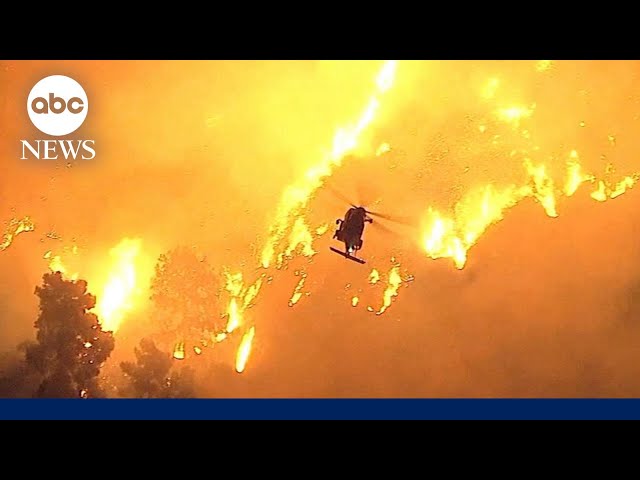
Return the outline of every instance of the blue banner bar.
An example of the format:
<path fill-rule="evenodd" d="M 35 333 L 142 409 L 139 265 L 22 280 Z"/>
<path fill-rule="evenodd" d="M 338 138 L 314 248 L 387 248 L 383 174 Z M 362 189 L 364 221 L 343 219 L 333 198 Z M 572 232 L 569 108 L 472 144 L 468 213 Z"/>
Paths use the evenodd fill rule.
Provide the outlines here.
<path fill-rule="evenodd" d="M 506 420 L 515 419 L 549 420 L 562 419 L 640 419 L 640 399 L 174 399 L 2 399 L 0 403 L 0 419 L 84 419 L 127 420 L 142 419 L 146 420 L 251 419 L 316 419 L 320 420 L 373 419 L 502 419 Z"/>

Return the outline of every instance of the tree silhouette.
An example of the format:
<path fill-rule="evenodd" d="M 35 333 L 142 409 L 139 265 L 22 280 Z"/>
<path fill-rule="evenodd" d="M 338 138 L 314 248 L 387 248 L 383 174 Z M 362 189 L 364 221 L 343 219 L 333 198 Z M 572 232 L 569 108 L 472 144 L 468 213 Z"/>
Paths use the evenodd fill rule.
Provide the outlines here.
<path fill-rule="evenodd" d="M 36 287 L 35 293 L 40 298 L 40 314 L 34 325 L 37 330 L 36 342 L 26 347 L 25 358 L 28 366 L 42 375 L 43 379 L 34 397 L 70 397 L 101 396 L 97 380 L 102 366 L 114 349 L 114 339 L 112 333 L 103 331 L 95 314 L 89 312 L 95 305 L 95 297 L 87 292 L 87 282 L 83 280 L 73 281 L 64 280 L 60 272 L 48 273 L 43 276 L 43 285 Z"/>
<path fill-rule="evenodd" d="M 218 308 L 219 288 L 219 280 L 214 270 L 206 259 L 198 257 L 192 249 L 185 247 L 178 247 L 160 256 L 151 285 L 151 299 L 154 303 L 155 309 L 155 318 L 159 319 L 163 327 L 164 332 L 171 337 L 170 341 L 175 341 L 177 337 L 184 338 L 191 333 L 198 335 L 207 330 L 216 331 L 222 326 Z"/>
<path fill-rule="evenodd" d="M 0 398 L 28 398 L 32 396 L 42 381 L 42 376 L 37 372 L 29 368 L 24 358 L 26 349 L 32 342 L 24 342 L 18 346 L 16 351 L 3 353 L 0 357 Z"/>
<path fill-rule="evenodd" d="M 151 339 L 142 339 L 138 348 L 134 349 L 136 362 L 121 362 L 121 369 L 129 381 L 127 385 L 122 391 L 122 396 L 138 398 L 186 398 L 194 396 L 194 371 L 186 366 L 179 372 L 172 372 L 173 361 L 171 354 L 160 351 Z"/>

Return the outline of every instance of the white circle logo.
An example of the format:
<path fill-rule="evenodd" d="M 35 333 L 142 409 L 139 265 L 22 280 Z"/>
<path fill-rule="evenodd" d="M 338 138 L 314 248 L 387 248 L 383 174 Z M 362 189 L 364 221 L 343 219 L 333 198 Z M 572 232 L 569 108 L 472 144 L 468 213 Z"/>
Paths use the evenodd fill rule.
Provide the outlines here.
<path fill-rule="evenodd" d="M 65 136 L 75 131 L 83 124 L 88 112 L 88 98 L 82 86 L 76 81 L 69 77 L 61 75 L 53 75 L 44 78 L 34 85 L 28 97 L 27 104 L 28 115 L 34 126 L 47 135 L 56 136 Z"/>

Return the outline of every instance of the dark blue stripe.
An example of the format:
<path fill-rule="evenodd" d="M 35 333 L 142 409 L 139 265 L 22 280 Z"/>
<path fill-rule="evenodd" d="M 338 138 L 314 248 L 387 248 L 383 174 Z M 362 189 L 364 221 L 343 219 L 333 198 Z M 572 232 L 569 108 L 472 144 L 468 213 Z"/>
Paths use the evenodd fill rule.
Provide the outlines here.
<path fill-rule="evenodd" d="M 640 400 L 632 399 L 426 399 L 226 399 L 145 400 L 113 399 L 54 399 L 8 399 L 0 401 L 0 419 L 215 419 L 552 419 L 640 419 Z"/>

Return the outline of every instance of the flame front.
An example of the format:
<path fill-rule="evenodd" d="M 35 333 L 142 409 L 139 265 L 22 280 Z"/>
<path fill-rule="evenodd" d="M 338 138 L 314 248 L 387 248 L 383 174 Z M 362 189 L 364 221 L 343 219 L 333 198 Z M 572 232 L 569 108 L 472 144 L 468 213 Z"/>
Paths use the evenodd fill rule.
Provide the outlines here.
<path fill-rule="evenodd" d="M 338 129 L 334 136 L 332 147 L 320 161 L 306 172 L 302 178 L 285 189 L 276 210 L 275 218 L 269 230 L 269 235 L 261 252 L 259 262 L 265 270 L 274 264 L 278 270 L 283 267 L 285 261 L 292 258 L 296 252 L 310 258 L 316 253 L 312 245 L 314 237 L 303 216 L 303 211 L 317 189 L 321 187 L 325 178 L 331 175 L 334 169 L 340 166 L 344 157 L 358 147 L 363 132 L 373 123 L 380 106 L 380 99 L 393 85 L 398 61 L 385 61 L 375 80 L 375 90 L 356 122 L 347 128 Z M 238 273 L 227 277 L 227 290 L 231 296 L 227 309 L 228 321 L 227 332 L 229 333 L 242 325 L 244 312 L 247 307 L 247 295 L 251 294 L 251 301 L 256 297 L 260 289 L 262 278 L 254 283 L 253 288 L 245 288 L 242 274 Z M 237 354 L 237 359 L 245 358 L 241 361 L 242 369 L 237 371 L 244 370 L 254 332 L 253 326 L 244 337 Z M 299 282 L 289 303 L 292 307 L 300 300 L 306 275 Z M 328 225 L 323 225 L 314 232 L 319 237 L 328 231 Z M 383 154 L 388 145 L 379 147 L 379 154 Z M 247 350 L 246 355 L 241 353 L 244 346 Z M 239 298 L 245 299 L 240 306 Z"/>
<path fill-rule="evenodd" d="M 374 120 L 380 105 L 380 97 L 390 89 L 393 84 L 397 65 L 397 61 L 386 61 L 376 79 L 376 89 L 357 121 L 352 126 L 338 130 L 335 135 L 331 151 L 316 165 L 308 170 L 302 179 L 285 189 L 278 207 L 275 220 L 270 230 L 270 234 L 265 246 L 262 251 L 261 263 L 264 268 L 268 268 L 279 255 L 289 254 L 296 249 L 300 242 L 299 238 L 310 238 L 312 236 L 300 233 L 306 228 L 300 220 L 300 215 L 315 191 L 321 186 L 324 179 L 332 174 L 334 168 L 341 165 L 343 157 L 357 148 L 362 133 Z M 281 243 L 290 229 L 294 231 L 296 235 L 291 235 L 287 246 L 281 247 Z M 312 249 L 307 249 L 304 253 L 308 255 L 313 255 Z"/>
<path fill-rule="evenodd" d="M 255 333 L 255 328 L 253 325 L 244 335 L 242 339 L 236 355 L 236 371 L 239 373 L 245 372 L 244 371 L 250 355 L 253 341 Z"/>
<path fill-rule="evenodd" d="M 595 175 L 583 173 L 578 154 L 574 149 L 570 154 L 567 164 L 566 177 L 563 188 L 558 188 L 544 165 L 534 165 L 530 158 L 525 158 L 524 163 L 528 181 L 521 186 L 511 185 L 499 188 L 491 184 L 470 191 L 455 205 L 453 216 L 445 216 L 429 206 L 425 215 L 422 242 L 423 247 L 429 257 L 434 259 L 443 258 L 451 258 L 458 269 L 463 269 L 467 261 L 468 251 L 478 240 L 487 228 L 503 219 L 505 212 L 526 198 L 534 198 L 543 208 L 548 217 L 558 217 L 557 205 L 560 195 L 573 196 L 583 183 L 590 182 L 598 185 L 590 196 L 600 202 L 615 198 L 631 188 L 640 178 L 639 174 L 628 176 L 617 182 L 596 179 Z"/>

